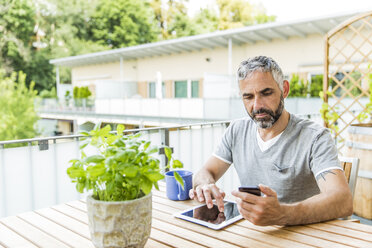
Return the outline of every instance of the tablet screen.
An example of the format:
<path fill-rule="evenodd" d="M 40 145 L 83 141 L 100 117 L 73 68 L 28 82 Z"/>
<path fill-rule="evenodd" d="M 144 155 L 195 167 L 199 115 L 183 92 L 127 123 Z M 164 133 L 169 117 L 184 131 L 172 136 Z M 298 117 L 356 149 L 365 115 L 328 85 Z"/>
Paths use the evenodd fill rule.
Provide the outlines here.
<path fill-rule="evenodd" d="M 189 210 L 185 212 L 181 213 L 181 215 L 186 216 L 217 225 L 230 220 L 238 216 L 240 216 L 236 203 L 227 201 L 225 201 L 224 204 L 224 212 L 220 212 L 218 209 L 217 205 L 214 204 L 212 208 L 210 209 L 205 205 Z"/>

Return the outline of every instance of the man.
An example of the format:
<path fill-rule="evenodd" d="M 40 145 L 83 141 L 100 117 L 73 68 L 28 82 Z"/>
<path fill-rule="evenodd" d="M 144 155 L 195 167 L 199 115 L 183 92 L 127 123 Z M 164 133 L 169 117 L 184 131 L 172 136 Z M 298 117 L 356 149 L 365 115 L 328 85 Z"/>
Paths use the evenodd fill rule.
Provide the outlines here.
<path fill-rule="evenodd" d="M 217 181 L 233 163 L 242 185 L 259 185 L 263 197 L 234 190 L 231 194 L 236 197 L 239 211 L 244 218 L 257 225 L 291 225 L 312 223 L 352 215 L 352 197 L 346 180 L 337 157 L 337 150 L 328 130 L 308 120 L 301 119 L 287 112 L 284 108 L 284 100 L 289 94 L 289 82 L 283 79 L 283 72 L 273 59 L 263 56 L 258 56 L 242 62 L 238 70 L 239 86 L 245 108 L 250 117 L 234 121 L 227 129 L 220 144 L 201 170 L 195 175 L 193 188 L 189 193 L 191 198 L 206 203 L 209 208 L 213 206 L 212 201 L 214 197 L 219 210 L 223 211 L 223 200 L 225 193 L 215 185 Z"/>

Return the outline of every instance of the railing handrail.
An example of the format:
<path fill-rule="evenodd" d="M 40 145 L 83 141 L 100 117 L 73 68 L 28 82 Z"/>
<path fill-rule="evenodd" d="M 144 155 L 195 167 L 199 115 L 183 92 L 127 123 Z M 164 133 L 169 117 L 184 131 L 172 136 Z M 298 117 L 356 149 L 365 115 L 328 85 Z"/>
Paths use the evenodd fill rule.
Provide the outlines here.
<path fill-rule="evenodd" d="M 133 129 L 129 129 L 122 131 L 125 133 L 133 132 L 150 131 L 158 130 L 171 129 L 177 129 L 194 126 L 204 126 L 211 125 L 226 124 L 231 122 L 233 120 L 225 120 L 223 121 L 204 122 L 198 123 L 194 123 L 178 125 L 171 126 L 157 127 L 145 128 Z M 52 140 L 67 139 L 78 139 L 84 137 L 84 135 L 79 134 L 74 134 L 76 135 L 53 136 L 36 138 L 26 139 L 14 140 L 4 141 L 0 141 L 0 146 L 1 146 L 18 143 L 28 143 L 35 142 Z M 311 113 L 309 114 L 297 114 L 297 116 L 307 117 L 314 116 L 320 116 L 320 113 Z"/>
<path fill-rule="evenodd" d="M 129 129 L 122 131 L 125 133 L 133 132 L 150 131 L 158 130 L 171 129 L 177 129 L 186 127 L 197 126 L 215 125 L 222 124 L 230 123 L 231 121 L 232 120 L 227 120 L 225 121 L 218 121 L 210 122 L 198 123 L 194 123 L 179 125 L 172 126 L 158 127 L 145 128 L 133 129 Z M 79 134 L 75 134 L 75 135 L 53 136 L 37 138 L 26 139 L 14 140 L 4 141 L 0 141 L 0 146 L 18 143 L 28 143 L 42 141 L 50 140 L 67 139 L 78 139 L 86 136 Z"/>

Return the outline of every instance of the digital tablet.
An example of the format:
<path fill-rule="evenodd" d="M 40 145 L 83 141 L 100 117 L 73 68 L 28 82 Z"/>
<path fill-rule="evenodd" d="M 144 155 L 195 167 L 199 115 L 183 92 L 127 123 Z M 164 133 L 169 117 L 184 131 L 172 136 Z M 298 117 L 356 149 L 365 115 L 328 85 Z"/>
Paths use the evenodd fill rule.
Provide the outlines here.
<path fill-rule="evenodd" d="M 238 210 L 237 205 L 235 202 L 224 200 L 224 212 L 220 212 L 215 202 L 212 208 L 208 209 L 207 205 L 205 204 L 188 209 L 178 213 L 174 214 L 175 217 L 208 227 L 213 229 L 218 230 L 235 222 L 243 218 L 242 217 Z"/>

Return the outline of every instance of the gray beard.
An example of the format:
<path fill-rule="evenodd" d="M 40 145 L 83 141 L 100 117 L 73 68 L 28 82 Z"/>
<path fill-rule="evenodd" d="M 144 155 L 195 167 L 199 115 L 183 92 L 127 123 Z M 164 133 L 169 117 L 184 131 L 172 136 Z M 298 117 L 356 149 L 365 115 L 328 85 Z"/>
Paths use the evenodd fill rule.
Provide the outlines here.
<path fill-rule="evenodd" d="M 262 108 L 256 111 L 252 111 L 252 114 L 251 114 L 247 111 L 248 114 L 257 125 L 259 128 L 266 129 L 271 128 L 276 122 L 280 117 L 283 111 L 284 107 L 284 99 L 282 94 L 281 93 L 280 102 L 275 112 L 269 109 Z M 264 118 L 258 118 L 260 119 L 255 118 L 256 114 L 266 113 L 268 116 Z"/>

